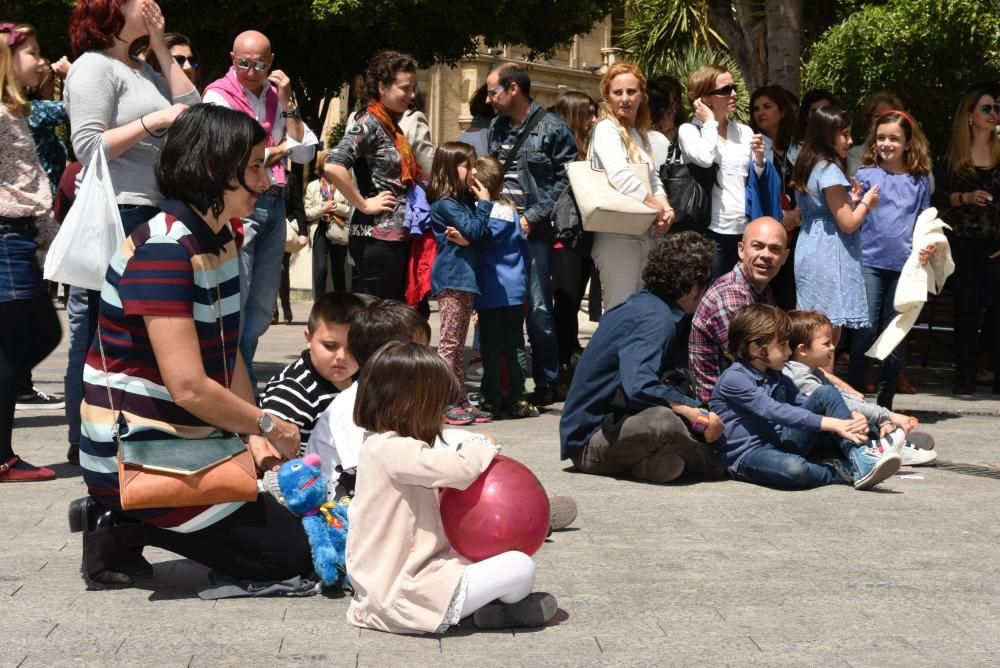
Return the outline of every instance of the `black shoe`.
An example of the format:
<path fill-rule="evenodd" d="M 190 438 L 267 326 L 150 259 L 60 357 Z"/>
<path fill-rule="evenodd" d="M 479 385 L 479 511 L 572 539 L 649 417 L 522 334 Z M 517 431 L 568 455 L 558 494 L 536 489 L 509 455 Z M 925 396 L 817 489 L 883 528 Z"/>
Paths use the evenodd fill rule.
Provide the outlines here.
<path fill-rule="evenodd" d="M 109 509 L 100 506 L 89 496 L 71 502 L 69 509 L 69 523 L 71 532 L 84 532 L 81 566 L 81 574 L 89 590 L 102 590 L 131 587 L 134 580 L 122 570 L 123 565 L 127 565 L 137 572 L 151 572 L 151 566 L 140 556 L 145 530 L 143 525 Z M 148 568 L 144 568 L 135 558 L 136 554 Z"/>
<path fill-rule="evenodd" d="M 70 444 L 66 456 L 67 462 L 74 465 L 79 465 L 79 448 L 78 444 Z"/>
<path fill-rule="evenodd" d="M 538 388 L 529 395 L 527 399 L 530 403 L 537 407 L 545 407 L 553 404 L 558 401 L 556 390 L 554 387 L 547 387 L 545 388 Z"/>
<path fill-rule="evenodd" d="M 473 621 L 478 629 L 526 628 L 535 628 L 543 626 L 553 618 L 559 609 L 556 600 L 550 593 L 534 592 L 516 603 L 508 604 L 503 603 L 498 600 L 488 604 L 473 614 Z"/>
<path fill-rule="evenodd" d="M 32 387 L 30 392 L 17 395 L 15 406 L 16 410 L 60 410 L 65 408 L 65 402 L 62 398 L 44 393 L 36 388 Z"/>

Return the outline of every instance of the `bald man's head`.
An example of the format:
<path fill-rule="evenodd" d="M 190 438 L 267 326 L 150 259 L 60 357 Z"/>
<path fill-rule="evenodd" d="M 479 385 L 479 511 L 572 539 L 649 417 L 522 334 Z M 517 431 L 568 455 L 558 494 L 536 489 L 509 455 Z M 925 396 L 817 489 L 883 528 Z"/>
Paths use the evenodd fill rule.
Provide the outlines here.
<path fill-rule="evenodd" d="M 751 222 L 747 227 L 739 244 L 739 257 L 751 283 L 758 292 L 763 291 L 778 272 L 788 257 L 788 235 L 782 223 L 771 217 L 761 217 Z"/>
<path fill-rule="evenodd" d="M 231 55 L 237 78 L 240 84 L 255 94 L 259 94 L 267 78 L 273 63 L 273 55 L 270 42 L 265 35 L 257 31 L 249 30 L 241 33 L 235 38 Z"/>

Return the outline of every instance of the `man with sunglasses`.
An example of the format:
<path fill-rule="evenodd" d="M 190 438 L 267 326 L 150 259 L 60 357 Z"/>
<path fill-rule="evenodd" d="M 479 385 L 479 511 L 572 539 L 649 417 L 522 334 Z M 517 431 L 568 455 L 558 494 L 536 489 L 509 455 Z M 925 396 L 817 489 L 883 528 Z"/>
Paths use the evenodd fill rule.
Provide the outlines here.
<path fill-rule="evenodd" d="M 247 113 L 260 123 L 268 133 L 266 163 L 270 170 L 271 186 L 258 197 L 253 216 L 242 221 L 243 244 L 241 248 L 241 311 L 244 317 L 241 326 L 240 348 L 256 392 L 256 379 L 252 363 L 259 339 L 270 325 L 279 287 L 285 240 L 285 192 L 287 188 L 284 163 L 286 157 L 297 163 L 306 164 L 312 161 L 318 141 L 316 135 L 303 122 L 293 97 L 290 78 L 280 70 L 271 70 L 274 58 L 268 38 L 258 31 L 246 31 L 236 36 L 231 54 L 232 66 L 225 76 L 206 86 L 203 102 L 226 106 Z"/>
<path fill-rule="evenodd" d="M 570 127 L 558 116 L 544 109 L 530 97 L 530 78 L 522 65 L 505 62 L 487 75 L 487 100 L 498 114 L 492 122 L 488 134 L 489 153 L 497 158 L 505 168 L 504 195 L 514 202 L 520 216 L 520 226 L 528 240 L 531 257 L 528 271 L 530 306 L 527 317 L 527 330 L 532 352 L 532 374 L 535 390 L 528 400 L 537 406 L 548 406 L 557 400 L 555 383 L 559 365 L 551 286 L 550 257 L 552 246 L 551 212 L 556 201 L 569 184 L 565 166 L 577 158 L 578 149 Z"/>

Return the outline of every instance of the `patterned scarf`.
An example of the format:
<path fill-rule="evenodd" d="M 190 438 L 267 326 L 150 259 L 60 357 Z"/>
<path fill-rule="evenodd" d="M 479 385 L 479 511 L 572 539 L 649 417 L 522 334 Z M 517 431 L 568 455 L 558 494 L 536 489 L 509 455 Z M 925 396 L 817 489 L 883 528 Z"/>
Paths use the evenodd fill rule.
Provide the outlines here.
<path fill-rule="evenodd" d="M 393 135 L 395 146 L 400 155 L 401 169 L 401 179 L 402 183 L 409 186 L 417 184 L 425 178 L 420 166 L 412 152 L 410 144 L 397 123 L 390 115 L 385 106 L 380 101 L 371 101 L 368 106 L 367 111 L 380 121 Z"/>

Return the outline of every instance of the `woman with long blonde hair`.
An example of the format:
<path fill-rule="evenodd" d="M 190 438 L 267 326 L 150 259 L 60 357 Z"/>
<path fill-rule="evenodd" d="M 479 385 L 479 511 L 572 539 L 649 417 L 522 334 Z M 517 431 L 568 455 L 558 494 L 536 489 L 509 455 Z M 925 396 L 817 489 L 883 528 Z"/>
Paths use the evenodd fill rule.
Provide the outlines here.
<path fill-rule="evenodd" d="M 599 119 L 594 128 L 591 147 L 595 166 L 605 171 L 610 182 L 619 192 L 641 201 L 658 213 L 649 234 L 634 236 L 609 233 L 594 233 L 592 255 L 601 277 L 605 311 L 623 302 L 641 287 L 641 275 L 654 239 L 666 233 L 674 218 L 674 212 L 668 201 L 656 168 L 649 139 L 651 124 L 645 77 L 639 68 L 631 63 L 618 62 L 612 65 L 600 80 L 601 100 L 598 112 Z M 629 163 L 646 165 L 649 172 L 649 189 L 632 171 Z"/>
<path fill-rule="evenodd" d="M 980 318 L 987 301 L 994 307 L 986 311 L 991 314 L 994 332 L 1000 332 L 1000 226 L 1000 141 L 996 129 L 1000 114 L 1000 101 L 994 95 L 997 91 L 977 85 L 964 94 L 955 113 L 950 145 L 945 160 L 939 163 L 935 172 L 936 188 L 932 200 L 943 218 L 952 228 L 949 241 L 956 268 L 952 286 L 955 303 L 955 394 L 968 394 L 975 391 Z M 1000 363 L 1000 336 L 993 334 L 991 350 L 994 365 Z M 994 378 L 992 389 L 994 394 L 1000 393 L 1000 380 Z"/>

